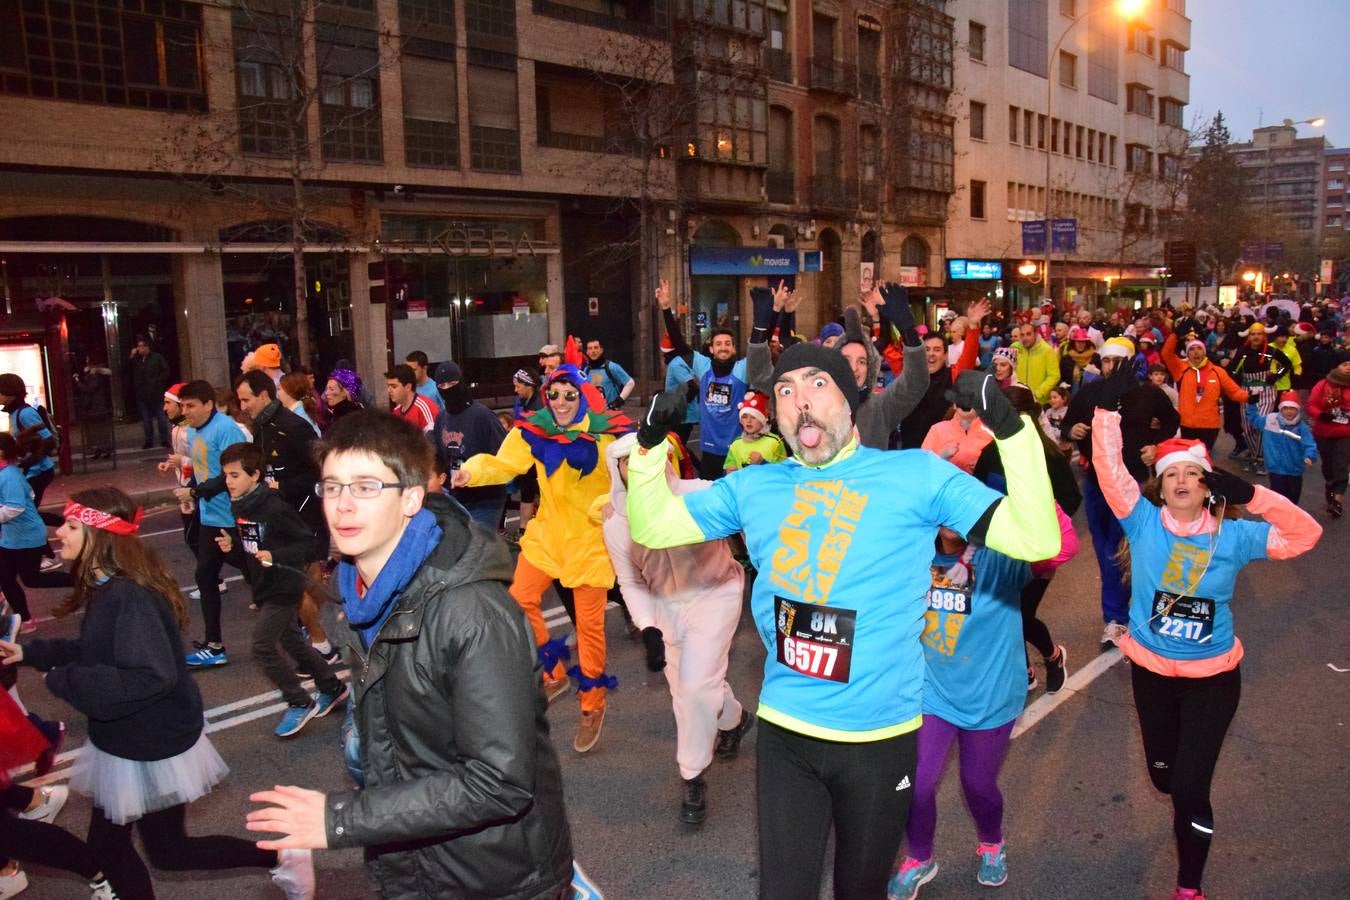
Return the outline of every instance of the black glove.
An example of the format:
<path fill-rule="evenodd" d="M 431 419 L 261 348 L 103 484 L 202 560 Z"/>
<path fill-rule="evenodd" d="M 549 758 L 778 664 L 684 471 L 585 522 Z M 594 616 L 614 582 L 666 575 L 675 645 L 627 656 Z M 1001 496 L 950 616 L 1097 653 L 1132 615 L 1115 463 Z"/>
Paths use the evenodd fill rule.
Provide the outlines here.
<path fill-rule="evenodd" d="M 1255 495 L 1255 486 L 1244 479 L 1221 469 L 1216 470 L 1202 474 L 1201 480 L 1210 491 L 1214 498 L 1224 500 L 1231 505 L 1245 505 L 1251 502 Z"/>
<path fill-rule="evenodd" d="M 681 423 L 684 417 L 687 402 L 684 398 L 682 391 L 663 391 L 653 397 L 637 431 L 637 440 L 640 445 L 649 449 L 657 446 L 663 441 L 668 433 Z"/>
<path fill-rule="evenodd" d="M 1321 410 L 1317 418 L 1321 421 L 1330 423 L 1334 421 L 1334 417 L 1331 408 Z"/>
<path fill-rule="evenodd" d="M 646 652 L 646 665 L 648 670 L 652 672 L 660 672 L 665 668 L 666 664 L 664 640 L 662 631 L 658 628 L 649 626 L 641 630 L 641 636 Z"/>
<path fill-rule="evenodd" d="M 607 404 L 607 410 L 618 410 L 623 408 L 625 401 L 623 398 L 617 398 Z"/>
<path fill-rule="evenodd" d="M 974 409 L 982 421 L 998 439 L 1006 439 L 1016 434 L 1023 426 L 1023 422 L 992 376 L 986 373 L 966 370 L 959 375 L 952 389 L 945 392 L 945 396 L 948 401 L 964 409 Z"/>
<path fill-rule="evenodd" d="M 769 332 L 772 327 L 774 317 L 773 302 L 773 293 L 769 288 L 760 286 L 751 288 L 751 298 L 753 314 L 753 322 L 752 341 L 758 343 L 767 341 Z"/>
<path fill-rule="evenodd" d="M 1136 359 L 1122 359 L 1111 373 L 1104 378 L 1103 385 L 1096 402 L 1097 408 L 1113 411 L 1117 411 L 1124 396 L 1129 390 L 1138 384 Z"/>
<path fill-rule="evenodd" d="M 904 286 L 886 282 L 879 287 L 884 302 L 879 311 L 883 320 L 893 326 L 901 335 L 907 346 L 918 346 L 920 342 L 908 297 L 908 291 Z M 889 335 L 885 336 L 889 343 Z"/>

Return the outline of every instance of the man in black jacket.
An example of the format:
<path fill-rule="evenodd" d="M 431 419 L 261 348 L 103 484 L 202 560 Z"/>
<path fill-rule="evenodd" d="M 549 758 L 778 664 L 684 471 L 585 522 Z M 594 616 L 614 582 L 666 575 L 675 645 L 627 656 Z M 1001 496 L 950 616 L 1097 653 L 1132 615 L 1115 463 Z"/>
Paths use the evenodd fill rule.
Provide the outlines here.
<path fill-rule="evenodd" d="M 384 413 L 362 412 L 346 416 L 329 431 L 320 451 L 322 504 L 339 551 L 346 557 L 337 574 L 352 639 L 348 644 L 364 790 L 330 794 L 285 785 L 250 797 L 265 806 L 248 814 L 248 830 L 282 834 L 280 839 L 259 841 L 261 849 L 365 847 L 370 873 L 384 898 L 467 897 L 554 900 L 565 891 L 572 877 L 572 851 L 557 757 L 550 739 L 535 643 L 525 615 L 505 589 L 513 571 L 506 545 L 484 530 L 471 528 L 468 513 L 445 497 L 426 493 L 433 450 L 416 426 Z"/>
<path fill-rule="evenodd" d="M 146 337 L 138 337 L 130 355 L 129 363 L 133 393 L 141 420 L 144 434 L 143 450 L 151 448 L 158 427 L 160 446 L 170 448 L 170 430 L 167 418 L 162 408 L 163 394 L 170 382 L 170 372 L 168 363 L 162 355 L 152 350 Z"/>

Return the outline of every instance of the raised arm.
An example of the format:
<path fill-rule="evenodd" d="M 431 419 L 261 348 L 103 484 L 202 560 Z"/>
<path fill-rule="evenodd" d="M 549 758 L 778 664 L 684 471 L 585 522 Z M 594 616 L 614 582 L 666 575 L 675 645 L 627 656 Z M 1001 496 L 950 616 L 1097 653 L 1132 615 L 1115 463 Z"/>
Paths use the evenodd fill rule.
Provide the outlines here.
<path fill-rule="evenodd" d="M 1106 378 L 1098 397 L 1091 428 L 1093 449 L 1092 461 L 1102 493 L 1113 513 L 1119 519 L 1127 518 L 1140 499 L 1139 487 L 1125 465 L 1118 407 L 1122 397 L 1133 386 L 1135 365 L 1126 359 Z"/>
<path fill-rule="evenodd" d="M 452 487 L 472 487 L 505 484 L 517 476 L 529 471 L 535 461 L 532 452 L 519 427 L 514 427 L 508 434 L 495 454 L 480 453 L 464 461 L 454 478 Z"/>

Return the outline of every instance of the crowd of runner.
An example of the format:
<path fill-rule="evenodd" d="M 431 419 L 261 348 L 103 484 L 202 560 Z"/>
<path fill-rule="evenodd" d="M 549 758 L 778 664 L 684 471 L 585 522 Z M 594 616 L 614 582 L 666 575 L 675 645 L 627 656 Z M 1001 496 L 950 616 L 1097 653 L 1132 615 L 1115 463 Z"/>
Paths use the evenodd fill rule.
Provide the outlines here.
<path fill-rule="evenodd" d="M 617 601 L 653 672 L 665 672 L 677 727 L 678 820 L 695 828 L 708 818 L 711 761 L 733 759 L 755 725 L 760 897 L 816 898 L 831 834 L 835 897 L 911 899 L 938 874 L 936 795 L 954 746 L 977 835 L 975 880 L 993 888 L 1010 877 L 998 775 L 1029 691 L 1060 692 L 1070 672 L 1066 650 L 1037 615 L 1058 570 L 1080 550 L 1073 520 L 1081 508 L 1100 575 L 1101 643 L 1127 656 L 1149 779 L 1173 804 L 1178 900 L 1197 898 L 1216 825 L 1209 794 L 1220 750 L 1238 703 L 1242 655 L 1230 604 L 1238 571 L 1253 560 L 1293 558 L 1316 545 L 1325 521 L 1341 518 L 1350 460 L 1350 300 L 1122 310 L 1049 307 L 996 314 L 985 300 L 919 325 L 903 287 L 881 284 L 813 336 L 796 333 L 797 295 L 784 285 L 751 289 L 753 325 L 742 357 L 734 331 L 714 328 L 695 350 L 665 283 L 654 298 L 663 324 L 664 389 L 639 409 L 636 382 L 597 340 L 541 347 L 537 365 L 514 373 L 514 409 L 498 414 L 471 396 L 471 372 L 416 351 L 374 383 L 343 362 L 324 375 L 284 370 L 275 344 L 256 348 L 228 390 L 200 380 L 168 386 L 160 403 L 171 428 L 160 470 L 173 484 L 197 586 L 188 594 L 138 534 L 143 510 L 115 486 L 75 492 L 59 516 L 40 512 L 57 434 L 16 374 L 0 374 L 10 433 L 0 435 L 0 728 L 4 769 L 44 775 L 62 744 L 65 725 L 27 713 L 19 690 L 47 690 L 89 721 L 70 786 L 93 801 L 84 838 L 54 824 L 68 789 L 0 778 L 0 899 L 24 890 L 24 860 L 79 873 L 95 898 L 155 896 L 132 831 L 155 869 L 265 868 L 288 898 L 315 897 L 313 850 L 362 846 L 382 897 L 599 897 L 574 859 L 547 707 L 575 689 L 581 711 L 572 750 L 586 754 L 599 744 L 615 676 L 606 670 L 605 608 Z M 287 703 L 274 735 L 292 739 L 312 720 L 339 711 L 349 791 L 325 793 L 294 785 L 257 792 L 246 827 L 261 837 L 187 836 L 187 808 L 228 774 L 205 731 L 194 674 L 232 663 L 221 619 L 224 565 L 243 572 L 256 612 L 247 650 Z M 725 677 L 744 597 L 767 654 L 756 708 L 741 704 Z M 58 615 L 83 611 L 76 639 L 40 638 L 26 588 L 62 590 Z M 574 628 L 554 637 L 541 608 L 550 588 L 562 599 Z M 1319 502 L 1304 500 L 1303 471 L 1319 464 L 1326 485 Z M 324 630 L 323 604 L 338 604 L 339 634 Z"/>

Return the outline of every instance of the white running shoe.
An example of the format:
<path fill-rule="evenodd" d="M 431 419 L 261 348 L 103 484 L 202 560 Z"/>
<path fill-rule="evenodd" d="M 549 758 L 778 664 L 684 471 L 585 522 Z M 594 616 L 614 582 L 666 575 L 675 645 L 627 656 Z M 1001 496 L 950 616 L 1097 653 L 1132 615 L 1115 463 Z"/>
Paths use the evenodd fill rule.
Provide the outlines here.
<path fill-rule="evenodd" d="M 37 793 L 40 800 L 39 804 L 31 810 L 19 811 L 19 817 L 31 821 L 39 821 L 50 823 L 54 821 L 67 801 L 69 792 L 67 786 L 57 785 L 38 788 Z"/>
<path fill-rule="evenodd" d="M 113 890 L 109 882 L 105 879 L 94 882 L 89 882 L 89 887 L 91 891 L 90 900 L 117 900 L 117 896 Z"/>
<path fill-rule="evenodd" d="M 63 563 L 60 558 L 54 557 L 52 558 L 44 558 L 40 564 L 40 571 L 44 573 L 53 572 L 64 569 Z"/>
<path fill-rule="evenodd" d="M 201 596 L 200 588 L 194 587 L 188 594 L 189 599 L 196 600 L 200 600 Z M 218 593 L 223 594 L 227 592 L 228 586 L 226 582 L 222 580 L 219 584 L 218 589 Z"/>
<path fill-rule="evenodd" d="M 29 886 L 27 877 L 22 869 L 16 868 L 12 874 L 0 875 L 0 900 L 6 900 L 23 892 Z"/>
<path fill-rule="evenodd" d="M 1106 624 L 1102 633 L 1100 641 L 1101 645 L 1104 649 L 1108 644 L 1113 645 L 1118 645 L 1119 639 L 1127 634 L 1128 630 L 1127 626 L 1121 623 L 1111 622 Z"/>
<path fill-rule="evenodd" d="M 314 900 L 316 885 L 312 851 L 307 849 L 282 849 L 278 854 L 279 861 L 277 866 L 270 871 L 273 882 L 282 890 L 288 900 Z"/>

